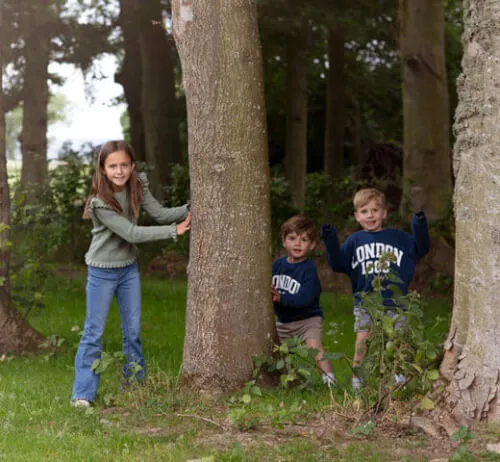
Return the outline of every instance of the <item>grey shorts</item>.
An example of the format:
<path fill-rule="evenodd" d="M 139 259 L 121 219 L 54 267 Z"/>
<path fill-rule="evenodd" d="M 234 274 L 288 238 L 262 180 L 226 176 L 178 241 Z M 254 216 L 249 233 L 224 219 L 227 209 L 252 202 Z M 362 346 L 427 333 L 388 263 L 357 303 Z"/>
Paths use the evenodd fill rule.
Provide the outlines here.
<path fill-rule="evenodd" d="M 372 321 L 370 314 L 363 308 L 359 306 L 355 306 L 354 309 L 355 322 L 354 323 L 354 332 L 365 332 L 369 331 Z M 395 311 L 394 310 L 386 309 L 385 314 L 393 320 L 397 315 L 399 317 L 394 326 L 394 329 L 398 330 L 406 325 L 406 317 Z"/>
<path fill-rule="evenodd" d="M 323 320 L 321 316 L 315 316 L 313 317 L 301 320 L 283 323 L 277 321 L 276 326 L 277 332 L 281 342 L 284 342 L 287 338 L 298 337 L 301 341 L 305 342 L 310 339 L 322 341 L 322 324 Z"/>

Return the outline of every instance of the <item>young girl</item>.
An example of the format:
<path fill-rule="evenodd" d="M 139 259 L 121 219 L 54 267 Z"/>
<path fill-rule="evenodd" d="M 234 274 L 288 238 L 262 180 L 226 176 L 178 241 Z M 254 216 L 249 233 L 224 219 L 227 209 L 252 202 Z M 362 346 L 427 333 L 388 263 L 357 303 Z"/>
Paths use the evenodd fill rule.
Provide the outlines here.
<path fill-rule="evenodd" d="M 101 357 L 103 332 L 112 299 L 115 295 L 120 313 L 123 339 L 123 350 L 126 360 L 123 369 L 123 376 L 126 381 L 134 377 L 141 380 L 145 374 L 145 366 L 140 337 L 141 298 L 136 243 L 175 238 L 190 229 L 190 216 L 188 205 L 172 208 L 163 208 L 149 191 L 146 175 L 136 173 L 133 149 L 124 141 L 109 141 L 103 145 L 99 153 L 91 191 L 85 205 L 84 218 L 91 219 L 93 224 L 91 244 L 85 258 L 88 269 L 86 296 L 86 318 L 83 332 L 75 360 L 75 377 L 71 401 L 74 407 L 88 407 L 95 399 L 100 377 L 91 368 L 95 360 Z M 154 220 L 164 226 L 137 226 L 140 207 L 144 208 Z"/>

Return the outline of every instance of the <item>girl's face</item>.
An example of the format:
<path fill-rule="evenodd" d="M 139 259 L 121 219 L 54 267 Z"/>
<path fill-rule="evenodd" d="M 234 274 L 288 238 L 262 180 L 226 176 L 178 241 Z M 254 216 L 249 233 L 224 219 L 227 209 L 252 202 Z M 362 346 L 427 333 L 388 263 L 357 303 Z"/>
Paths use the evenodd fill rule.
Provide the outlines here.
<path fill-rule="evenodd" d="M 122 191 L 125 187 L 130 178 L 131 174 L 135 167 L 135 163 L 133 163 L 129 155 L 124 151 L 115 151 L 107 156 L 104 163 L 104 170 L 103 172 L 110 182 L 112 186 L 113 191 L 116 192 Z"/>

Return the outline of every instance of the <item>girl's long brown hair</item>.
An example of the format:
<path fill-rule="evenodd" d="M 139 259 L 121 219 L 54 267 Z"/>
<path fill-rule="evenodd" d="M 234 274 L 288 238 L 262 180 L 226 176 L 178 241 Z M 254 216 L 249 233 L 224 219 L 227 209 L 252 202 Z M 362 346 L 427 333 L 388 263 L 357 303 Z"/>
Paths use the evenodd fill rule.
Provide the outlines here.
<path fill-rule="evenodd" d="M 114 196 L 112 185 L 105 175 L 104 170 L 105 162 L 108 156 L 113 153 L 119 151 L 124 151 L 130 158 L 132 165 L 135 165 L 135 156 L 132 147 L 126 142 L 122 140 L 112 140 L 103 144 L 99 152 L 97 160 L 96 170 L 93 177 L 91 191 L 86 201 L 83 216 L 84 219 L 90 219 L 89 210 L 90 201 L 96 196 L 101 199 L 118 213 L 122 214 L 123 211 L 119 203 Z M 135 217 L 139 216 L 139 207 L 143 199 L 142 184 L 137 175 L 135 167 L 131 173 L 127 186 L 129 189 L 129 205 Z"/>

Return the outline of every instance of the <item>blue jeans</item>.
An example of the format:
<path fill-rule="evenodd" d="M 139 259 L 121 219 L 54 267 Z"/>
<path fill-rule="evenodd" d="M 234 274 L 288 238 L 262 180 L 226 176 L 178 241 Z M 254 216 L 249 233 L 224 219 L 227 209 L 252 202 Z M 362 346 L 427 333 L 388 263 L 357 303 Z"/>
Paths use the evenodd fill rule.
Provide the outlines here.
<path fill-rule="evenodd" d="M 85 399 L 91 402 L 95 400 L 99 383 L 100 375 L 95 373 L 91 368 L 95 360 L 101 358 L 103 333 L 113 296 L 116 296 L 120 314 L 123 339 L 123 351 L 126 361 L 123 367 L 123 374 L 125 381 L 133 376 L 138 379 L 143 378 L 146 372 L 140 336 L 141 300 L 138 264 L 135 262 L 123 268 L 100 268 L 89 266 L 86 293 L 86 318 L 83 332 L 75 359 L 75 377 L 71 399 Z M 133 371 L 137 364 L 142 367 L 134 376 Z"/>

